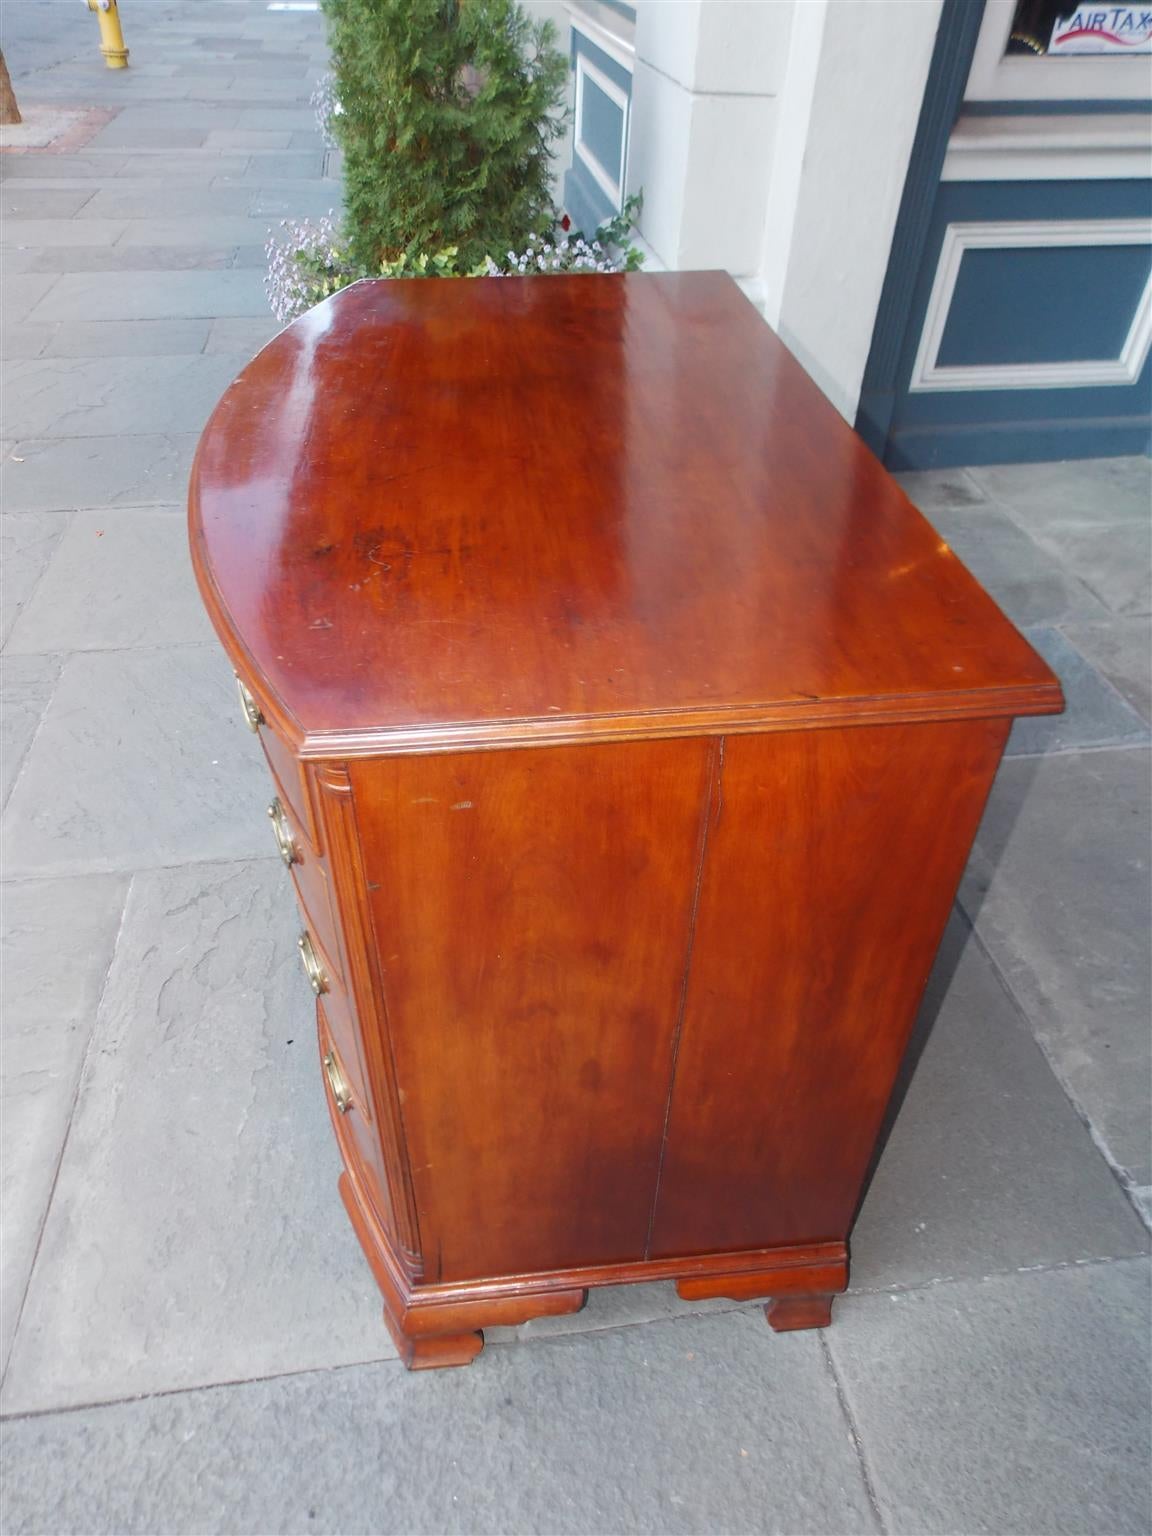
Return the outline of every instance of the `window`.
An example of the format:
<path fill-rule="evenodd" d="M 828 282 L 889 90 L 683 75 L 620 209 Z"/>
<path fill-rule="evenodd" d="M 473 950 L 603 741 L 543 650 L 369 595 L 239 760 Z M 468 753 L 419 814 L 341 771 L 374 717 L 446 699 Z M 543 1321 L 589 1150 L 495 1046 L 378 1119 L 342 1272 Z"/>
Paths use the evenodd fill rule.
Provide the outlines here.
<path fill-rule="evenodd" d="M 966 91 L 966 101 L 1045 101 L 1146 100 L 1152 92 L 1152 0 L 1145 4 L 1074 4 L 1067 0 L 988 0 Z"/>

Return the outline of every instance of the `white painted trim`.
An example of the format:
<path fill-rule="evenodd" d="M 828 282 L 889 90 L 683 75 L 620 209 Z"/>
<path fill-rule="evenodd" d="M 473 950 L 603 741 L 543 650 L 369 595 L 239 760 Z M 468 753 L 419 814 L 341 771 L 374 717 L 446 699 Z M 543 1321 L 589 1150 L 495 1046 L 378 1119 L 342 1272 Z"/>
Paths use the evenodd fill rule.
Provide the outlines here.
<path fill-rule="evenodd" d="M 1125 343 L 1118 357 L 1064 362 L 940 366 L 937 362 L 965 250 L 974 249 L 1048 248 L 1142 244 L 1152 240 L 1152 219 L 995 222 L 950 224 L 945 232 L 909 387 L 911 393 L 952 390 L 1024 389 L 1131 385 L 1139 378 L 1152 345 L 1152 273 L 1137 305 Z"/>
<path fill-rule="evenodd" d="M 572 31 L 580 33 L 629 73 L 634 73 L 636 60 L 634 44 L 612 33 L 582 10 L 572 5 L 567 6 Z"/>
<path fill-rule="evenodd" d="M 1152 176 L 1152 116 L 1140 113 L 960 118 L 950 137 L 941 180 L 951 181 L 1143 179 Z"/>
<path fill-rule="evenodd" d="M 1090 100 L 1143 99 L 1149 96 L 1149 54 L 1126 58 L 1083 56 L 1004 56 L 1017 0 L 986 0 L 986 7 L 965 92 L 965 100 Z"/>
<path fill-rule="evenodd" d="M 621 208 L 626 162 L 630 109 L 629 98 L 623 90 L 582 54 L 576 53 L 576 82 L 573 150 L 605 194 L 617 209 Z M 614 177 L 611 170 L 604 166 L 582 137 L 584 94 L 584 84 L 586 78 L 620 107 L 622 114 L 622 133 L 618 175 Z"/>

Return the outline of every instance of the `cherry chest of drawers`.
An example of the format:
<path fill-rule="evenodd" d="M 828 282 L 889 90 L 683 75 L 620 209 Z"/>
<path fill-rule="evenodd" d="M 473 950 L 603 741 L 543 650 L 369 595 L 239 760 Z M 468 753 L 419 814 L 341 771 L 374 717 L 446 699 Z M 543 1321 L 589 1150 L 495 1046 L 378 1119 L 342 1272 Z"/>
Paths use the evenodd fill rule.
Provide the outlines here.
<path fill-rule="evenodd" d="M 197 576 L 273 778 L 272 829 L 300 898 L 302 955 L 316 995 L 322 1075 L 344 1164 L 340 1193 L 384 1296 L 386 1321 L 410 1367 L 466 1364 L 481 1350 L 484 1327 L 579 1309 L 590 1285 L 667 1278 L 687 1297 L 765 1298 L 773 1327 L 822 1326 L 846 1281 L 848 1233 L 913 1018 L 1013 716 L 1059 710 L 1057 681 L 827 402 L 731 282 L 719 273 L 357 283 L 278 335 L 226 392 L 202 437 L 192 476 L 189 522 Z"/>

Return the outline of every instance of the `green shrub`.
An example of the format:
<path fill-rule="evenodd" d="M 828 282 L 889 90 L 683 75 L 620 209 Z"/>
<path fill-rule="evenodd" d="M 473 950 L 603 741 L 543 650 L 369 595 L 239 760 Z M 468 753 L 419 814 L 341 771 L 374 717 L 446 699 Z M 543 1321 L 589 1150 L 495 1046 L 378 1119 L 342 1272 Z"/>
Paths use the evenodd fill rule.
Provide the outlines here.
<path fill-rule="evenodd" d="M 470 271 L 492 253 L 523 250 L 534 231 L 550 228 L 554 217 L 549 182 L 551 146 L 564 130 L 557 112 L 566 91 L 566 61 L 553 45 L 554 27 L 531 21 L 514 0 L 324 0 L 340 112 L 330 120 L 344 154 L 345 231 L 352 263 L 372 271 L 401 257 L 455 248 L 457 270 Z"/>
<path fill-rule="evenodd" d="M 640 193 L 627 198 L 620 213 L 599 226 L 592 240 L 570 230 L 566 218 L 546 235 L 532 234 L 523 251 L 509 250 L 465 268 L 454 246 L 431 252 L 407 251 L 369 266 L 352 258 L 348 242 L 331 214 L 319 220 L 282 221 L 279 233 L 271 233 L 266 246 L 268 269 L 265 285 L 270 305 L 277 318 L 286 323 L 356 281 L 366 278 L 498 277 L 638 271 L 643 265 L 643 253 L 631 243 L 632 227 L 643 203 Z"/>

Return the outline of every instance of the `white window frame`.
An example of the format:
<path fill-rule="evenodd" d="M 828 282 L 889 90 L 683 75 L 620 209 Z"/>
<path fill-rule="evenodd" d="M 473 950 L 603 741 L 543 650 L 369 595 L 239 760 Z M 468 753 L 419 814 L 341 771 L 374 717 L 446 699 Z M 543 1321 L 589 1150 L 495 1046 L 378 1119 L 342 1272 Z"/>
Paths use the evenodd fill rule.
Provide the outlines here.
<path fill-rule="evenodd" d="M 1020 100 L 1025 101 L 1145 99 L 1152 94 L 1152 56 L 1145 54 L 1126 58 L 1071 55 L 1059 58 L 1005 54 L 1017 0 L 986 0 L 986 7 L 965 92 L 966 101 Z"/>
<path fill-rule="evenodd" d="M 580 159 L 600 188 L 618 211 L 622 205 L 630 120 L 630 104 L 627 94 L 582 53 L 577 51 L 575 61 L 574 153 Z M 618 172 L 616 176 L 602 163 L 582 137 L 585 79 L 590 79 L 594 85 L 620 107 L 622 115 L 622 134 Z"/>
<path fill-rule="evenodd" d="M 951 223 L 946 229 L 909 386 L 910 393 L 971 390 L 1130 386 L 1139 379 L 1152 346 L 1152 274 L 1145 286 L 1118 358 L 1070 360 L 1066 362 L 983 364 L 943 366 L 937 362 L 965 250 L 974 249 L 1053 248 L 1141 244 L 1152 241 L 1152 219 L 1113 220 L 992 222 Z"/>

